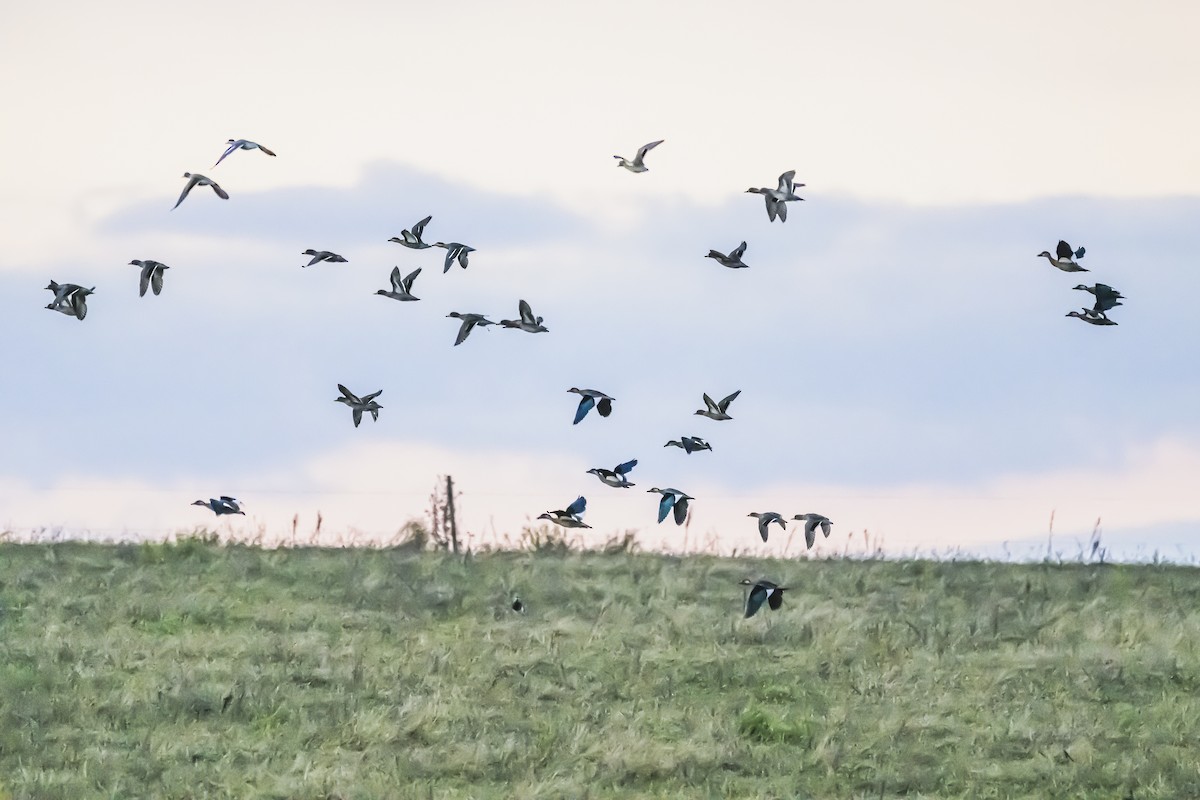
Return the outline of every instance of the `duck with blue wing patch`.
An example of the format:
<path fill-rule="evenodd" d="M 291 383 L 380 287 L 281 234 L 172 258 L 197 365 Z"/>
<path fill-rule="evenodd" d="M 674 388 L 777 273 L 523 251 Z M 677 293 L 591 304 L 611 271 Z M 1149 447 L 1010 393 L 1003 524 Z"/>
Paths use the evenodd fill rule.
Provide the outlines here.
<path fill-rule="evenodd" d="M 677 525 L 683 525 L 687 518 L 689 501 L 695 499 L 680 490 L 669 488 L 650 488 L 648 492 L 661 494 L 658 510 L 658 521 L 660 525 L 672 511 Z"/>
<path fill-rule="evenodd" d="M 580 495 L 576 500 L 566 507 L 566 509 L 547 512 L 539 515 L 538 519 L 546 519 L 561 526 L 571 528 L 590 528 L 591 526 L 583 522 L 581 517 L 586 509 L 586 498 Z"/>
<path fill-rule="evenodd" d="M 633 459 L 618 465 L 612 470 L 600 468 L 594 468 L 587 471 L 588 474 L 594 474 L 606 485 L 617 488 L 628 488 L 636 485 L 628 481 L 627 475 L 638 463 L 637 459 Z"/>

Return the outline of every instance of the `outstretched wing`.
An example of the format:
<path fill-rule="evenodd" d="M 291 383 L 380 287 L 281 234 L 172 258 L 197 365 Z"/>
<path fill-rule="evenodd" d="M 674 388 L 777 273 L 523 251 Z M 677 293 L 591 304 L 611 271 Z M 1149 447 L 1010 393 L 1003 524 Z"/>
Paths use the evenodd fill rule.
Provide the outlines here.
<path fill-rule="evenodd" d="M 214 167 L 218 165 L 229 155 L 241 146 L 241 140 L 229 140 L 229 145 L 219 159 L 214 163 Z"/>
<path fill-rule="evenodd" d="M 337 387 L 343 395 L 345 399 L 349 400 L 355 403 L 361 402 L 357 396 L 351 392 L 343 385 L 339 383 Z"/>
<path fill-rule="evenodd" d="M 611 414 L 612 408 L 612 398 L 601 398 L 597 404 L 597 410 L 601 417 L 607 417 Z"/>
<path fill-rule="evenodd" d="M 648 151 L 653 149 L 665 141 L 666 140 L 658 140 L 644 145 L 637 150 L 636 159 L 640 161 L 644 158 Z"/>
<path fill-rule="evenodd" d="M 1064 240 L 1060 240 L 1057 245 L 1056 250 L 1056 255 L 1058 260 L 1068 259 L 1072 259 L 1074 254 L 1071 246 Z"/>
<path fill-rule="evenodd" d="M 586 500 L 584 496 L 579 496 L 576 500 L 569 505 L 565 510 L 567 514 L 574 516 L 579 516 L 583 514 L 586 509 Z"/>
<path fill-rule="evenodd" d="M 637 459 L 633 459 L 617 466 L 614 471 L 618 475 L 624 476 L 631 471 L 638 463 Z"/>
<path fill-rule="evenodd" d="M 418 239 L 422 237 L 425 226 L 431 221 L 432 217 L 430 215 L 421 220 L 413 226 L 411 233 Z"/>
<path fill-rule="evenodd" d="M 684 497 L 680 497 L 675 502 L 673 511 L 674 515 L 674 519 L 677 525 L 683 525 L 686 519 L 688 511 L 688 498 Z"/>
<path fill-rule="evenodd" d="M 595 399 L 589 396 L 584 396 L 581 399 L 576 412 L 573 424 L 578 424 L 587 414 L 595 404 Z"/>
<path fill-rule="evenodd" d="M 527 323 L 533 325 L 537 324 L 530 306 L 523 298 L 519 302 L 519 313 L 522 320 Z"/>
<path fill-rule="evenodd" d="M 744 254 L 747 248 L 747 242 L 744 241 L 728 255 L 732 260 L 739 260 Z"/>
<path fill-rule="evenodd" d="M 661 524 L 670 512 L 675 503 L 675 495 L 666 492 L 662 497 L 659 503 L 658 516 L 658 522 Z"/>
<path fill-rule="evenodd" d="M 421 268 L 418 268 L 405 277 L 401 283 L 402 290 L 406 293 L 410 293 L 411 287 L 415 279 L 421 273 Z M 396 271 L 398 276 L 399 271 L 397 266 Z"/>
<path fill-rule="evenodd" d="M 744 618 L 752 617 L 759 609 L 767 598 L 767 590 L 760 585 L 755 584 L 749 591 L 746 600 Z"/>
<path fill-rule="evenodd" d="M 724 413 L 732 401 L 740 395 L 741 390 L 738 390 L 722 399 L 718 406 L 718 410 Z"/>
<path fill-rule="evenodd" d="M 778 588 L 771 590 L 768 594 L 768 604 L 770 609 L 777 610 L 781 607 L 783 598 L 783 590 Z"/>

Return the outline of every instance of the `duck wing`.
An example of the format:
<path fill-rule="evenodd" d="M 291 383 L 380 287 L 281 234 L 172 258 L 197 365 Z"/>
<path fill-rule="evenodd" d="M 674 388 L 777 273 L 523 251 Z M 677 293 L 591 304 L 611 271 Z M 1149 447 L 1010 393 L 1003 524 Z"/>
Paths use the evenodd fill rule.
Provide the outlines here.
<path fill-rule="evenodd" d="M 158 264 L 151 269 L 150 278 L 152 291 L 155 296 L 160 295 L 163 287 L 165 265 Z M 143 280 L 142 292 L 144 295 L 144 278 Z"/>
<path fill-rule="evenodd" d="M 411 287 L 414 281 L 421 271 L 421 268 L 418 268 L 403 278 L 400 287 L 404 293 L 411 293 Z M 395 271 L 398 276 L 399 271 L 397 267 Z M 395 285 L 395 280 L 393 280 L 393 285 Z"/>
<path fill-rule="evenodd" d="M 198 178 L 194 175 L 189 177 L 189 179 L 172 210 L 178 207 L 188 195 L 193 187 L 197 184 Z"/>
<path fill-rule="evenodd" d="M 665 141 L 666 140 L 659 140 L 645 144 L 639 148 L 635 157 L 635 162 L 641 163 L 647 153 Z"/>
<path fill-rule="evenodd" d="M 686 519 L 688 510 L 689 497 L 684 496 L 676 499 L 673 510 L 674 515 L 674 519 L 677 525 L 683 525 Z"/>
<path fill-rule="evenodd" d="M 214 167 L 218 165 L 229 155 L 236 150 L 241 147 L 244 140 L 230 140 L 229 145 L 220 157 L 214 164 Z"/>
<path fill-rule="evenodd" d="M 761 607 L 763 602 L 767 600 L 768 592 L 762 585 L 755 584 L 749 591 L 746 598 L 744 618 L 752 617 Z"/>
<path fill-rule="evenodd" d="M 149 285 L 151 274 L 154 270 L 153 264 L 148 263 L 144 263 L 140 274 L 139 293 L 139 297 L 144 297 L 149 287 Z"/>
<path fill-rule="evenodd" d="M 724 413 L 733 400 L 737 398 L 740 394 L 741 390 L 738 390 L 722 399 L 716 408 L 722 413 Z M 705 395 L 706 402 L 710 402 L 707 397 Z"/>
<path fill-rule="evenodd" d="M 414 237 L 419 241 L 423 235 L 423 231 L 426 226 L 432 219 L 431 214 L 414 225 L 411 232 Z"/>
<path fill-rule="evenodd" d="M 573 424 L 578 424 L 596 404 L 595 398 L 584 395 L 581 399 L 577 408 Z"/>
<path fill-rule="evenodd" d="M 670 493 L 664 493 L 659 503 L 658 514 L 658 522 L 661 524 L 670 512 L 675 503 L 675 496 Z"/>

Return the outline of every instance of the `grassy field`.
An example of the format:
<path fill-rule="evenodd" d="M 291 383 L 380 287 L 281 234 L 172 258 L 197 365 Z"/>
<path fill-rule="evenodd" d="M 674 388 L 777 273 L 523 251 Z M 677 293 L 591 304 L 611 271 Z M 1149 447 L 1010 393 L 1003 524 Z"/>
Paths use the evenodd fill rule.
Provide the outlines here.
<path fill-rule="evenodd" d="M 864 560 L 762 561 L 627 553 L 497 552 L 466 557 L 401 548 L 386 550 L 256 549 L 191 539 L 168 545 L 0 544 L 0 798 L 774 798 L 1200 798 L 1200 570 L 1165 566 L 1051 565 Z M 793 587 L 782 610 L 743 620 L 741 577 L 771 577 Z M 528 605 L 525 615 L 510 610 L 514 593 Z"/>

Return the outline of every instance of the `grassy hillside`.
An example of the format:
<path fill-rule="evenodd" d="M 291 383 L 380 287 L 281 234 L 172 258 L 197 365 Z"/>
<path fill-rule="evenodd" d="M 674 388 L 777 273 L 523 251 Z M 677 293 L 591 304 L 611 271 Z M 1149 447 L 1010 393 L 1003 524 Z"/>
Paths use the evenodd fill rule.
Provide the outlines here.
<path fill-rule="evenodd" d="M 1200 798 L 1200 570 L 1174 567 L 851 561 L 760 561 L 615 553 L 489 553 L 467 558 L 409 550 L 264 550 L 187 540 L 174 545 L 0 544 L 0 798 L 531 798 L 729 797 Z M 742 621 L 740 579 L 747 576 L 779 579 L 791 587 L 782 610 Z M 528 604 L 524 616 L 509 609 L 514 592 Z"/>

